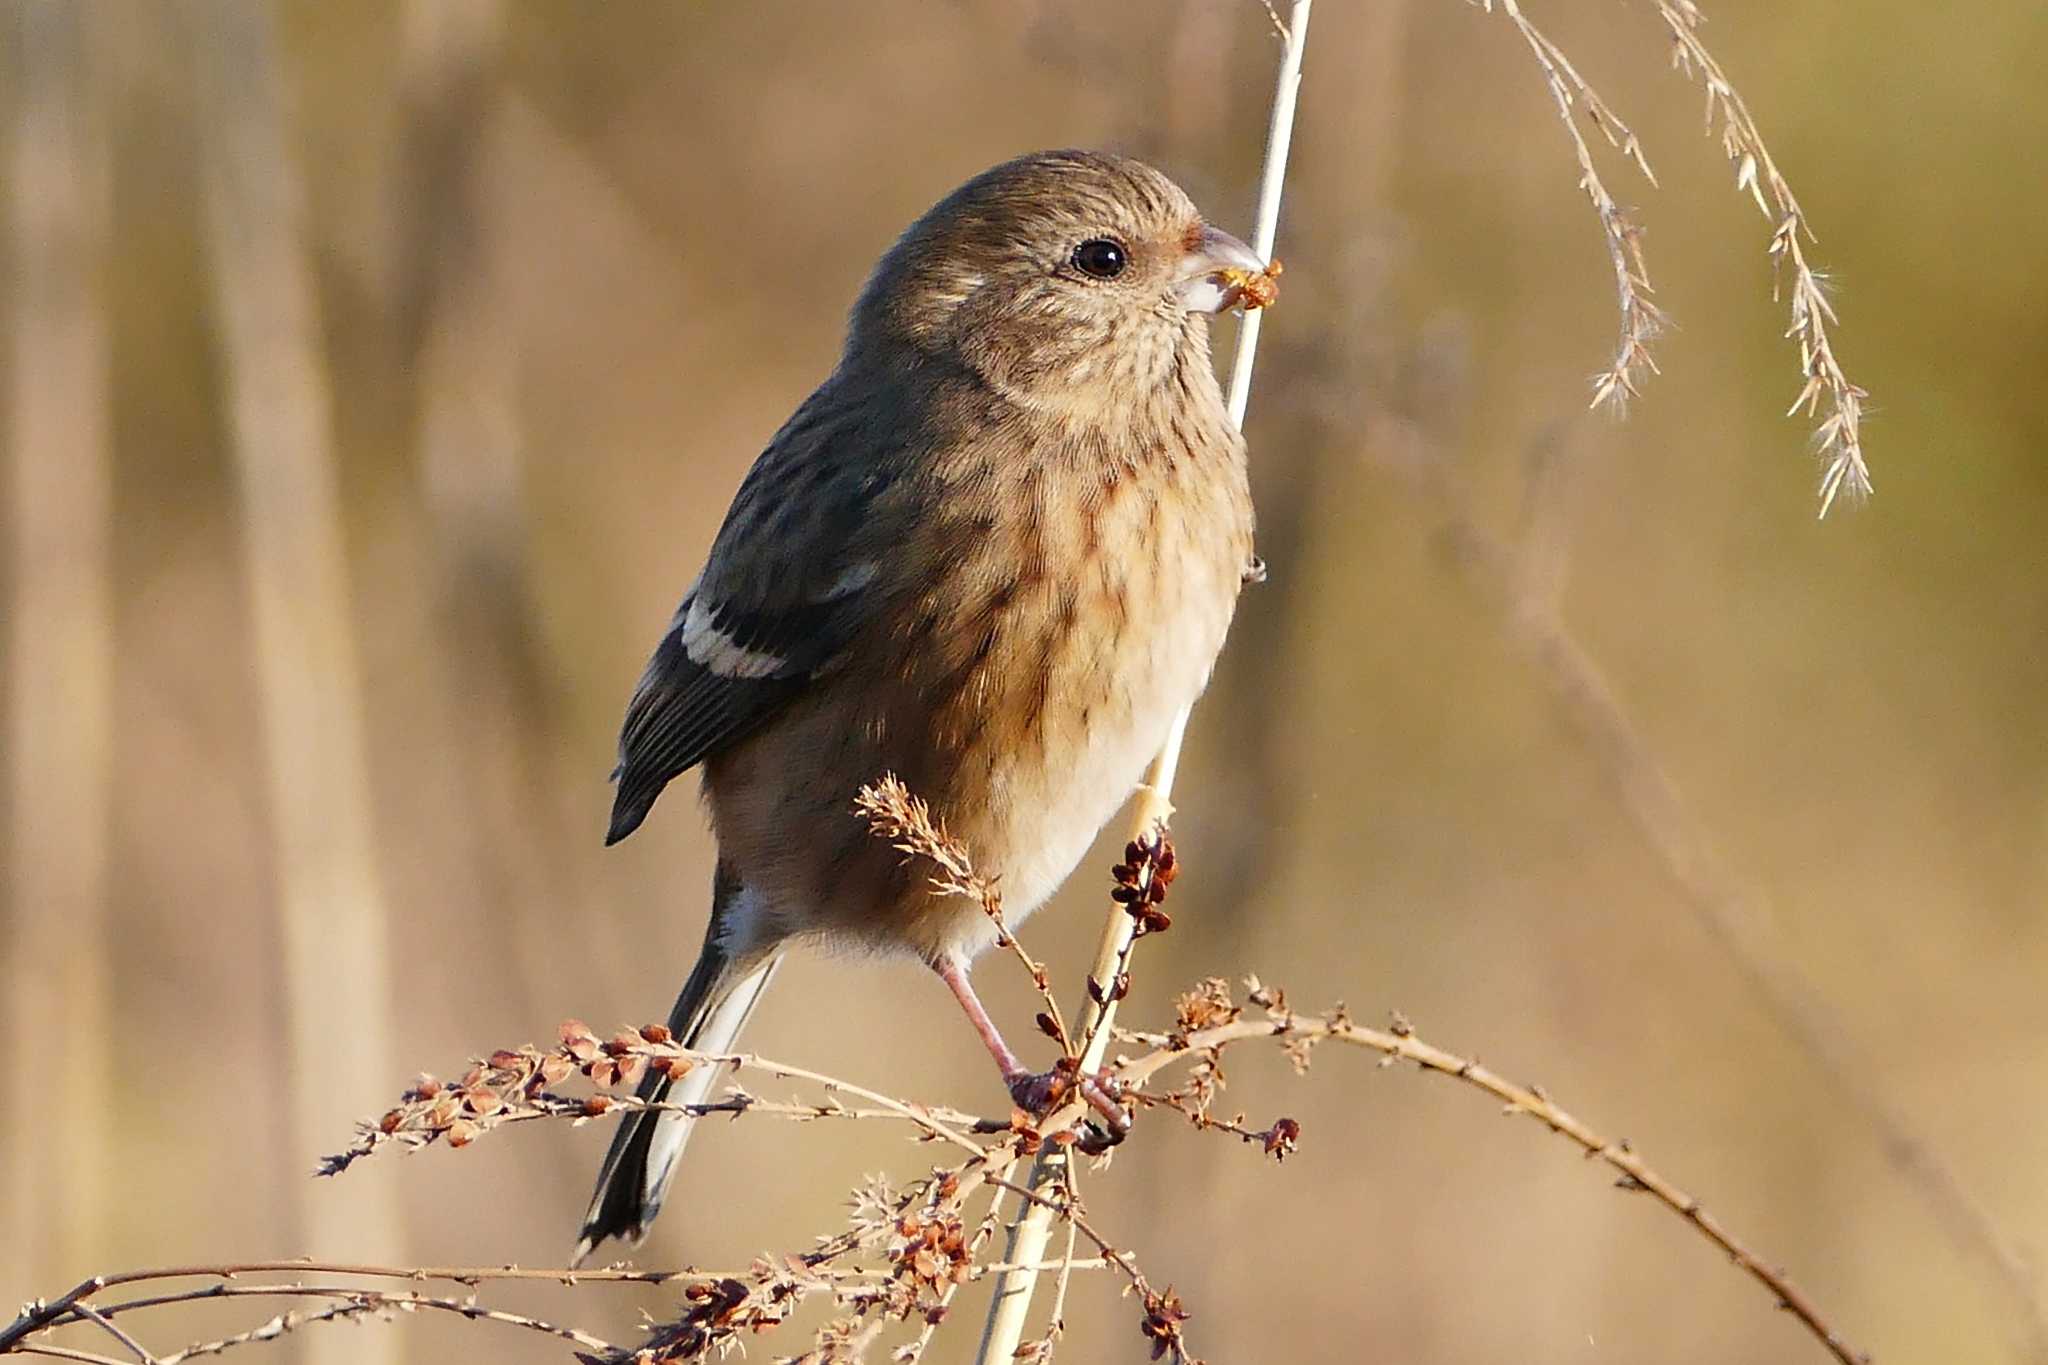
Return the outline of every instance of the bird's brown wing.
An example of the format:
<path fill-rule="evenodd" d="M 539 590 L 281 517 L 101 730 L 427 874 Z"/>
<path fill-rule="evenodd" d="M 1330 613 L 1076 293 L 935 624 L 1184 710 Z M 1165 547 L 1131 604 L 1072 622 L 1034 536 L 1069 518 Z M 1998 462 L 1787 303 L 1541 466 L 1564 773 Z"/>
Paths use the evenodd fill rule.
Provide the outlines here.
<path fill-rule="evenodd" d="M 880 608 L 876 572 L 883 553 L 874 508 L 892 492 L 887 460 L 853 459 L 846 447 L 863 435 L 857 414 L 836 410 L 822 389 L 778 436 L 747 476 L 729 511 L 703 573 L 684 599 L 651 660 L 627 709 L 620 740 L 617 788 L 607 844 L 619 842 L 637 828 L 669 781 L 759 727 L 831 664 Z"/>

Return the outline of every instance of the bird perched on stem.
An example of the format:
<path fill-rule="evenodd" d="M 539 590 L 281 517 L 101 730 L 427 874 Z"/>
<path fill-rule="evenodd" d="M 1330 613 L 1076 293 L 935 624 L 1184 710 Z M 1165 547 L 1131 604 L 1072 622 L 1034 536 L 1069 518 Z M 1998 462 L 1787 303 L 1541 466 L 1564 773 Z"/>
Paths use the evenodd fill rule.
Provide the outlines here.
<path fill-rule="evenodd" d="M 1062 150 L 1020 157 L 974 177 L 918 219 L 878 264 L 853 310 L 842 360 L 756 460 L 634 694 L 624 721 L 609 843 L 633 833 L 668 782 L 699 763 L 718 850 L 712 909 L 700 957 L 669 1018 L 675 1037 L 700 1051 L 728 1052 L 789 944 L 804 939 L 915 955 L 935 969 L 970 1018 L 1020 1105 L 1042 1106 L 1048 1083 L 1019 1062 L 973 993 L 967 969 L 997 931 L 976 905 L 932 894 L 928 878 L 851 816 L 858 789 L 889 772 L 929 802 L 985 868 L 999 872 L 1011 926 L 1051 895 L 1128 796 L 1180 710 L 1204 688 L 1254 556 L 1243 441 L 1227 415 L 1209 358 L 1208 315 L 1272 297 L 1268 267 L 1242 242 L 1205 223 L 1183 190 L 1150 166 L 1112 155 Z M 669 1111 L 629 1115 L 615 1136 L 582 1228 L 579 1261 L 607 1237 L 638 1238 L 659 1210 L 692 1120 Z M 644 1096 L 687 1105 L 708 1096 L 715 1067 L 649 1079 Z"/>

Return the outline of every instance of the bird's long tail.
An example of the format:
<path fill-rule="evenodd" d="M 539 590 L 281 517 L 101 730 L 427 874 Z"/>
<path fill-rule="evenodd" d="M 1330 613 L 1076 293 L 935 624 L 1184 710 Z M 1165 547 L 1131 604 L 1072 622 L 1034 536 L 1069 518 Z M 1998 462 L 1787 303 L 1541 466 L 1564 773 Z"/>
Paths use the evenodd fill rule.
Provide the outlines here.
<path fill-rule="evenodd" d="M 621 1120 L 598 1177 L 571 1264 L 579 1265 L 607 1238 L 618 1237 L 636 1244 L 661 1209 L 678 1162 L 696 1120 L 683 1112 L 666 1111 L 631 1113 Z M 697 1051 L 729 1053 L 781 962 L 780 950 L 735 959 L 721 942 L 727 889 L 723 876 L 705 946 L 667 1021 L 675 1040 Z M 725 1067 L 699 1066 L 675 1081 L 650 1072 L 638 1089 L 640 1099 L 681 1105 L 707 1102 Z"/>

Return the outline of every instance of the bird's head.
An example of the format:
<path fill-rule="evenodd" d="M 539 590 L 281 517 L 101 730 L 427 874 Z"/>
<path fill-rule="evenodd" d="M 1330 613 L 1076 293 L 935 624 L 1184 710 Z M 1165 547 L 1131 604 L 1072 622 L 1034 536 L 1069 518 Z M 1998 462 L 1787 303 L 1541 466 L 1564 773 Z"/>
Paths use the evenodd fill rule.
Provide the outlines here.
<path fill-rule="evenodd" d="M 1214 386 L 1207 362 L 1206 317 L 1244 302 L 1247 280 L 1267 280 L 1260 304 L 1271 297 L 1265 264 L 1237 238 L 1207 224 L 1187 195 L 1162 173 L 1136 160 L 1080 150 L 1031 154 L 992 168 L 960 187 L 920 218 L 881 261 L 855 308 L 848 355 L 962 363 L 1007 397 L 1025 406 L 1071 413 L 1141 401 L 1172 380 Z"/>

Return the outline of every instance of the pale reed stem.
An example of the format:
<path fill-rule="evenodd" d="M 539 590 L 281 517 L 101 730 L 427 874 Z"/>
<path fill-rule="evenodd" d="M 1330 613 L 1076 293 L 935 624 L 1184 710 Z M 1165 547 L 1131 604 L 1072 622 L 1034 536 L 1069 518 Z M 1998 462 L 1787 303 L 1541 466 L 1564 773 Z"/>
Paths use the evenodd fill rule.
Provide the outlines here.
<path fill-rule="evenodd" d="M 1052 1229 L 1055 1202 L 1045 1197 L 1065 1180 L 1067 1149 L 1049 1143 L 1029 1171 L 1026 1188 L 1041 1199 L 1024 1201 L 1003 1258 L 1011 1267 L 997 1283 L 978 1355 L 978 1365 L 1009 1365 L 1020 1343 Z M 1294 0 L 1285 29 L 1252 243 L 1262 260 L 1272 259 L 1312 0 Z M 1113 905 L 1104 925 L 1091 978 L 1101 989 L 1090 992 L 1081 1022 L 1083 1075 L 1099 1070 L 1109 1043 L 1116 1006 L 1115 984 L 1135 931 L 1135 919 L 1120 905 Z M 1133 838 L 1145 838 L 1164 826 L 1172 810 L 1170 794 L 1190 713 L 1184 709 L 1175 718 L 1165 742 L 1138 791 L 1131 826 Z M 1241 427 L 1247 407 L 1262 311 L 1247 308 L 1241 321 L 1228 396 L 1228 410 L 1233 423 Z"/>

